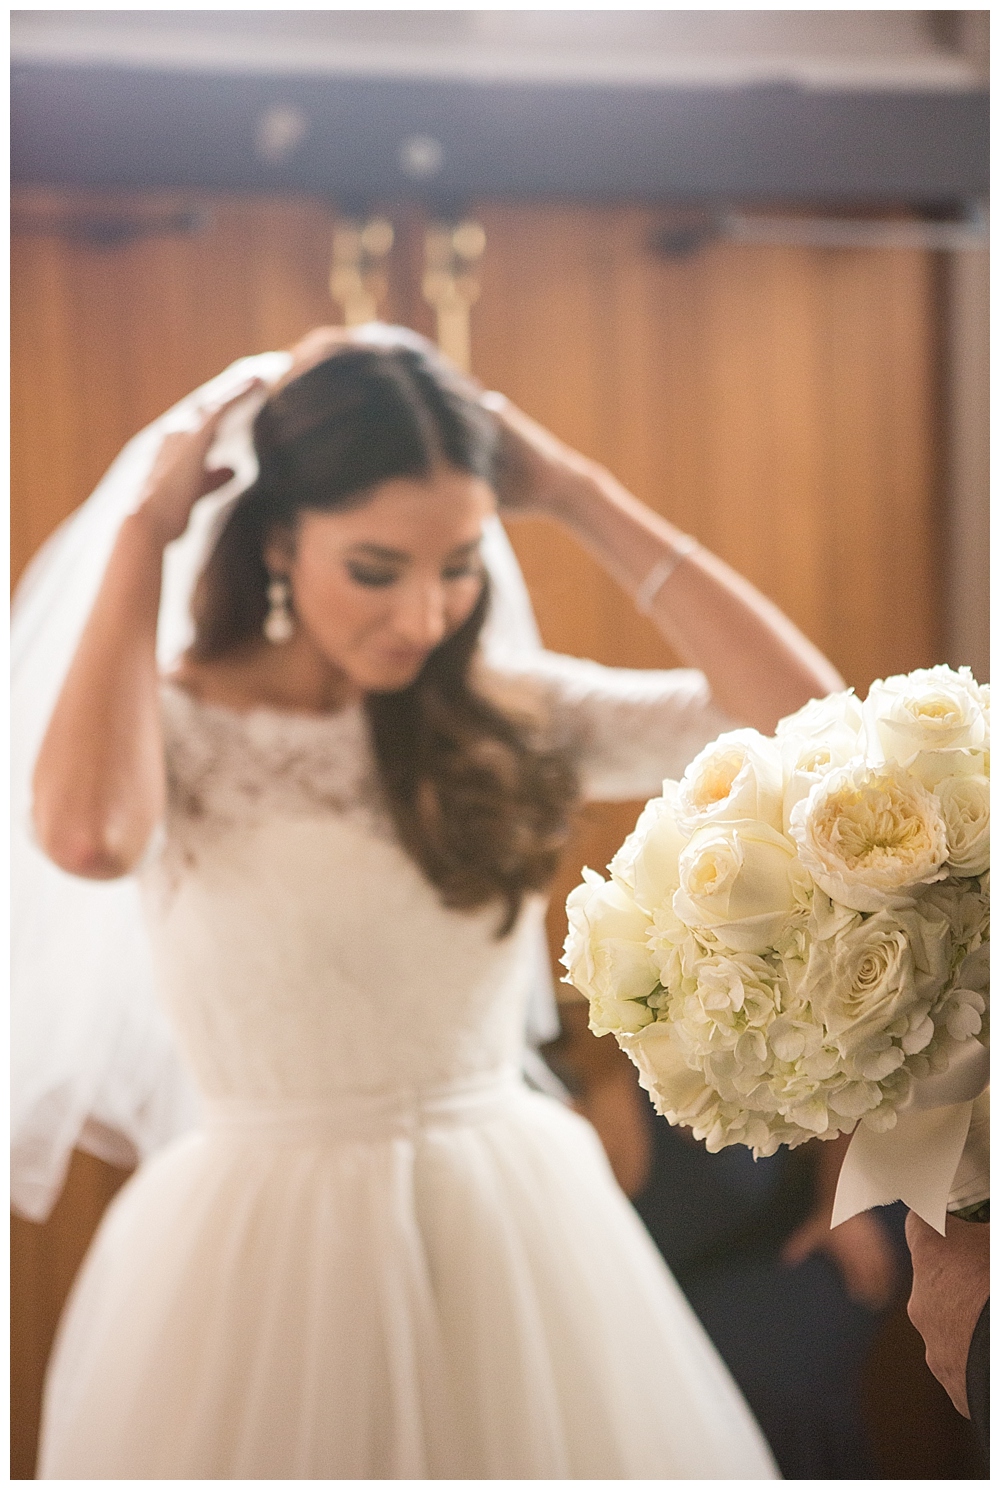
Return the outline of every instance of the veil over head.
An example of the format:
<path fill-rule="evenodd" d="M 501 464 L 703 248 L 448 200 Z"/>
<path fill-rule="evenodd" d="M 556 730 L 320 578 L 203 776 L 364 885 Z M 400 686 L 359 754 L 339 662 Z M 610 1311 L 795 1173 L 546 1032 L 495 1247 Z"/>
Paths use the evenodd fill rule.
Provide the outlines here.
<path fill-rule="evenodd" d="M 130 1165 L 197 1123 L 198 1098 L 155 997 L 152 963 L 134 876 L 110 882 L 87 881 L 63 873 L 42 854 L 33 839 L 30 814 L 32 772 L 45 729 L 98 590 L 120 526 L 137 504 L 165 433 L 190 426 L 202 410 L 226 401 L 252 376 L 272 384 L 290 368 L 291 353 L 273 352 L 241 359 L 176 405 L 127 443 L 89 499 L 59 527 L 32 562 L 16 594 L 12 620 L 12 1135 L 11 1190 L 14 1209 L 33 1220 L 45 1219 L 61 1189 L 74 1146 L 114 1163 Z M 168 670 L 193 639 L 190 597 L 228 508 L 258 474 L 250 426 L 266 396 L 266 388 L 229 411 L 209 454 L 208 465 L 233 469 L 233 479 L 196 505 L 186 533 L 167 548 L 156 646 L 160 667 Z M 535 650 L 542 646 L 521 571 L 499 520 L 490 520 L 482 550 L 491 581 L 491 607 L 481 638 L 486 652 Z M 557 1030 L 547 950 L 540 936 L 528 1033 L 533 1042 L 553 1037 Z M 373 325 L 352 337 L 374 345 L 426 344 L 403 329 Z"/>

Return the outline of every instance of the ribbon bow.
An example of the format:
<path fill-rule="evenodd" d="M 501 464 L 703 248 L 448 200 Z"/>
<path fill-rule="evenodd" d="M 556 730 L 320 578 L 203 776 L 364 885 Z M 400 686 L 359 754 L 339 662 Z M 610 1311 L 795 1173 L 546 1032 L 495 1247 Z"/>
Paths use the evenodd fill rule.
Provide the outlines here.
<path fill-rule="evenodd" d="M 961 1043 L 947 1071 L 915 1080 L 908 1098 L 897 1111 L 897 1124 L 887 1132 L 876 1132 L 858 1124 L 841 1170 L 830 1226 L 835 1226 L 867 1208 L 901 1200 L 943 1236 L 949 1198 L 953 1197 L 961 1207 L 988 1196 L 988 1107 L 989 1051 L 975 1037 Z"/>

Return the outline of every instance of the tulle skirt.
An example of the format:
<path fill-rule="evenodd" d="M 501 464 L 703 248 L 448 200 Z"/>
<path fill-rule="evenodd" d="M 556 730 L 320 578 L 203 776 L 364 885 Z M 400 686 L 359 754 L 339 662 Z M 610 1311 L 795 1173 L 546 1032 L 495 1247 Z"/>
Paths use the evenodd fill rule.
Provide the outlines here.
<path fill-rule="evenodd" d="M 412 1130 L 332 1135 L 306 1111 L 277 1122 L 237 1107 L 144 1165 L 113 1201 L 80 1276 L 61 1326 L 45 1393 L 41 1478 L 609 1478 L 775 1478 L 778 1472 L 744 1401 L 615 1182 L 591 1127 L 552 1100 L 522 1089 L 463 1121 L 429 1121 Z"/>

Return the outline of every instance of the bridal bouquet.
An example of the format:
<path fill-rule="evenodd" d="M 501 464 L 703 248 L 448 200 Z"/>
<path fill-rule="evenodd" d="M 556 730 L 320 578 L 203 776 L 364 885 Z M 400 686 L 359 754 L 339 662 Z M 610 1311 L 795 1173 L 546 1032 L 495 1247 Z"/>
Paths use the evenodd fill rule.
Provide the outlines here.
<path fill-rule="evenodd" d="M 635 1063 L 659 1113 L 690 1128 L 712 1151 L 741 1142 L 759 1156 L 851 1130 L 886 1136 L 909 1114 L 909 1151 L 896 1152 L 892 1164 L 912 1167 L 914 1142 L 941 1153 L 950 1188 L 969 1126 L 971 1102 L 985 1084 L 989 897 L 989 692 L 969 672 L 941 666 L 875 682 L 863 704 L 851 690 L 814 701 L 779 723 L 773 739 L 746 728 L 725 734 L 698 754 L 679 782 L 667 780 L 609 866 L 609 880 L 589 870 L 567 901 L 566 978 L 588 997 L 593 1032 L 613 1034 Z M 946 1137 L 922 1115 L 932 1108 L 962 1109 Z M 943 1220 L 944 1201 L 914 1206 Z"/>

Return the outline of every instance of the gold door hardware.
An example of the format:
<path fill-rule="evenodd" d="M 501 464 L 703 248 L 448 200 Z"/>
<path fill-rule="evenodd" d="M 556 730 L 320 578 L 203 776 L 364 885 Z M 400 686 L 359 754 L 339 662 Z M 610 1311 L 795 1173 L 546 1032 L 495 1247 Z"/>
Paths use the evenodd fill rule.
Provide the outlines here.
<path fill-rule="evenodd" d="M 395 238 L 393 226 L 387 219 L 375 216 L 365 221 L 345 218 L 338 223 L 333 236 L 333 259 L 328 286 L 333 300 L 342 307 L 345 326 L 355 326 L 378 319 L 378 308 L 387 291 L 386 263 Z"/>
<path fill-rule="evenodd" d="M 442 352 L 464 371 L 469 371 L 471 364 L 471 340 L 470 311 L 480 293 L 480 282 L 476 269 L 486 247 L 486 234 L 481 224 L 472 220 L 457 222 L 432 222 L 425 234 L 425 270 L 422 287 L 424 298 L 436 311 L 438 344 Z"/>

